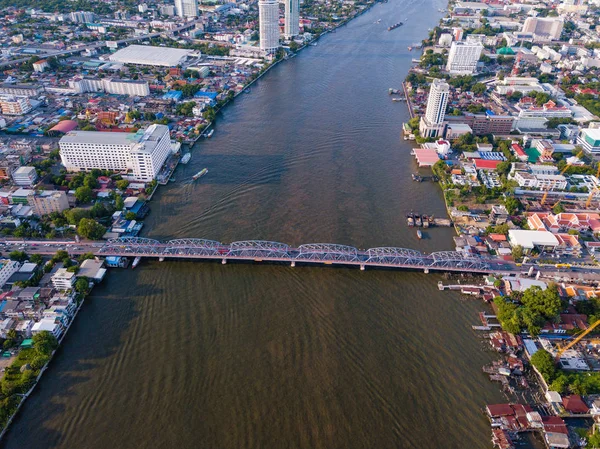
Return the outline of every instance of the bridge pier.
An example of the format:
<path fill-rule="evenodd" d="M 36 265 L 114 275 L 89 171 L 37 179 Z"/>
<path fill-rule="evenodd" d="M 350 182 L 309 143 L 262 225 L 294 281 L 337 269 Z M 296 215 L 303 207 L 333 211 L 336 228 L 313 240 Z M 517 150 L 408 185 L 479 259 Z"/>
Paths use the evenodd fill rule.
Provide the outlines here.
<path fill-rule="evenodd" d="M 164 261 L 164 257 L 159 257 L 159 262 L 163 262 Z"/>
<path fill-rule="evenodd" d="M 429 269 L 427 268 L 425 268 L 424 271 L 425 274 L 429 274 Z"/>
<path fill-rule="evenodd" d="M 295 261 L 292 260 L 291 263 L 291 267 L 295 267 L 296 265 L 295 266 Z"/>
<path fill-rule="evenodd" d="M 225 265 L 227 263 L 227 259 L 223 258 L 222 260 L 222 264 Z"/>
<path fill-rule="evenodd" d="M 360 266 L 360 270 L 363 271 L 365 271 L 366 266 L 364 265 L 366 264 L 361 264 Z"/>

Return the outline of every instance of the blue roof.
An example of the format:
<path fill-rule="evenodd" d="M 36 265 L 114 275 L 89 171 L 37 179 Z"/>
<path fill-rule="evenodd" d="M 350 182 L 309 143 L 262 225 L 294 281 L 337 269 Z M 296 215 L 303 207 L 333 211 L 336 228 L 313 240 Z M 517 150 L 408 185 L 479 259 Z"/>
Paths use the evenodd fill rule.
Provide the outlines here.
<path fill-rule="evenodd" d="M 0 311 L 1 313 L 6 305 L 7 301 L 3 301 L 1 302 L 0 303 Z"/>
<path fill-rule="evenodd" d="M 218 93 L 216 92 L 202 91 L 198 91 L 194 96 L 194 97 L 199 98 L 206 97 L 211 99 L 215 99 L 218 95 Z"/>
<path fill-rule="evenodd" d="M 140 210 L 144 204 L 143 202 L 138 200 L 134 205 L 134 206 L 130 208 L 130 211 L 133 212 L 137 214 Z"/>
<path fill-rule="evenodd" d="M 171 99 L 178 100 L 182 98 L 183 93 L 182 91 L 172 90 L 170 91 L 169 91 L 162 96 L 162 99 L 169 100 L 167 99 Z"/>
<path fill-rule="evenodd" d="M 493 112 L 495 111 L 490 110 L 486 110 L 486 114 L 491 116 L 496 114 Z"/>

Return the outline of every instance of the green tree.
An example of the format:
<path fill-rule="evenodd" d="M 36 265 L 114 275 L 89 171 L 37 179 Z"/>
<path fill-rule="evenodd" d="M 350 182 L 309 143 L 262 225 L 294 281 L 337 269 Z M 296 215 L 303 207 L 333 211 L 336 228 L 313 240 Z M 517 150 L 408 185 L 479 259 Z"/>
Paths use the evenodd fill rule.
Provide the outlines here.
<path fill-rule="evenodd" d="M 557 318 L 562 308 L 562 304 L 556 286 L 551 286 L 543 290 L 537 286 L 532 286 L 523 292 L 521 299 L 521 303 L 528 309 L 542 317 L 549 320 L 553 320 Z"/>
<path fill-rule="evenodd" d="M 497 317 L 501 324 L 502 328 L 508 332 L 515 334 L 520 333 L 521 327 L 517 315 L 518 306 L 502 297 L 496 297 L 494 300 L 497 310 Z"/>
<path fill-rule="evenodd" d="M 70 209 L 64 211 L 63 213 L 69 224 L 77 226 L 82 218 L 90 218 L 91 214 L 89 210 L 78 208 Z"/>
<path fill-rule="evenodd" d="M 9 254 L 9 258 L 14 261 L 21 262 L 23 262 L 28 259 L 28 257 L 26 253 L 22 251 L 20 251 L 14 250 L 16 251 L 11 251 Z"/>
<path fill-rule="evenodd" d="M 471 91 L 476 95 L 483 95 L 487 89 L 486 85 L 482 83 L 477 83 L 472 87 Z"/>
<path fill-rule="evenodd" d="M 29 257 L 29 261 L 31 262 L 39 265 L 40 264 L 43 262 L 43 259 L 41 255 L 37 254 L 34 254 Z"/>
<path fill-rule="evenodd" d="M 100 240 L 106 231 L 106 228 L 92 219 L 86 218 L 82 218 L 79 223 L 77 227 L 77 231 L 79 235 L 85 238 L 93 240 Z"/>
<path fill-rule="evenodd" d="M 559 214 L 563 212 L 564 212 L 564 208 L 562 204 L 563 203 L 557 202 L 552 208 L 552 212 L 555 214 Z"/>
<path fill-rule="evenodd" d="M 539 350 L 532 355 L 531 360 L 532 365 L 539 371 L 547 382 L 551 382 L 555 378 L 556 372 L 556 367 L 553 359 L 551 354 L 545 350 L 541 349 L 543 350 Z"/>
<path fill-rule="evenodd" d="M 86 186 L 80 186 L 82 187 L 78 187 L 75 191 L 75 196 L 78 202 L 81 203 L 89 203 L 92 199 L 93 192 L 91 188 Z"/>
<path fill-rule="evenodd" d="M 515 213 L 521 209 L 522 205 L 519 199 L 516 198 L 511 196 L 512 197 L 505 198 L 504 203 L 505 206 L 507 210 L 510 215 L 514 215 Z"/>
<path fill-rule="evenodd" d="M 119 190 L 123 190 L 127 189 L 128 185 L 129 185 L 129 181 L 122 179 L 116 182 L 116 186 Z"/>
<path fill-rule="evenodd" d="M 115 209 L 119 211 L 124 209 L 124 201 L 121 195 L 116 195 L 115 200 Z"/>
<path fill-rule="evenodd" d="M 512 248 L 512 256 L 515 261 L 519 261 L 522 259 L 524 251 L 523 247 L 521 245 L 517 245 Z"/>
<path fill-rule="evenodd" d="M 511 169 L 511 162 L 507 161 L 503 161 L 498 164 L 496 170 L 500 175 L 507 176 L 509 173 Z"/>
<path fill-rule="evenodd" d="M 50 332 L 46 331 L 42 331 L 33 336 L 33 346 L 38 355 L 45 356 L 49 356 L 56 347 L 57 349 L 58 343 L 56 339 Z"/>
<path fill-rule="evenodd" d="M 87 294 L 89 291 L 89 280 L 85 277 L 81 277 L 76 280 L 75 285 L 75 289 L 78 293 Z"/>
<path fill-rule="evenodd" d="M 126 213 L 125 218 L 127 220 L 135 220 L 137 216 L 136 213 L 130 211 Z"/>

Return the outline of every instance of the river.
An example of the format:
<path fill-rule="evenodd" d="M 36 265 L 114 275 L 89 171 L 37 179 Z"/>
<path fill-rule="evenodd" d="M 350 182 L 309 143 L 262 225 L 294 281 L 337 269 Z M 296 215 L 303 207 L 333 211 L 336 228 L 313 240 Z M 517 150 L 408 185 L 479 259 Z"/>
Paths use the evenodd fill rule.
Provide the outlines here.
<path fill-rule="evenodd" d="M 494 358 L 471 329 L 483 305 L 437 290 L 438 275 L 387 270 L 250 264 L 143 261 L 136 270 L 113 270 L 86 302 L 54 361 L 1 444 L 5 448 L 267 448 L 491 448 L 489 423 L 481 411 L 486 403 L 504 401 L 498 387 L 488 381 L 480 368 Z M 399 87 L 413 59 L 406 46 L 421 40 L 440 18 L 441 0 L 393 0 L 383 3 L 273 70 L 222 112 L 212 139 L 198 144 L 188 165 L 177 168 L 176 182 L 159 189 L 146 222 L 147 236 L 157 238 L 198 237 L 224 241 L 259 239 L 291 243 L 331 242 L 359 247 L 398 246 L 430 251 L 452 248 L 451 229 L 430 229 L 422 241 L 405 225 L 405 214 L 411 210 L 443 216 L 444 206 L 440 191 L 433 183 L 414 183 L 409 176 L 416 169 L 408 143 L 400 139 L 401 123 L 408 118 L 405 104 L 392 102 L 386 90 Z M 205 166 L 210 172 L 197 183 L 189 183 L 190 176 Z M 387 27 L 400 19 L 406 25 L 388 33 Z"/>

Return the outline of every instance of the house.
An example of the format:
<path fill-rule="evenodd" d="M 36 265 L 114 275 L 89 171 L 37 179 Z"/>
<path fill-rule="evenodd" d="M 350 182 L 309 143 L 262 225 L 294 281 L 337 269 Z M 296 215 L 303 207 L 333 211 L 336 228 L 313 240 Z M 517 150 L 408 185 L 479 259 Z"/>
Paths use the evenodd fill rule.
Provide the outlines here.
<path fill-rule="evenodd" d="M 80 268 L 77 274 L 77 278 L 84 277 L 94 282 L 94 283 L 98 283 L 102 281 L 105 275 L 107 270 L 103 267 L 104 261 L 97 259 L 86 259 L 80 266 Z"/>
<path fill-rule="evenodd" d="M 57 323 L 54 319 L 50 319 L 44 318 L 38 322 L 33 325 L 32 330 L 32 336 L 43 331 L 47 331 L 51 333 L 58 339 L 62 334 L 64 330 L 61 323 Z"/>
<path fill-rule="evenodd" d="M 9 338 L 7 336 L 9 331 L 15 328 L 16 324 L 16 320 L 12 318 L 7 318 L 1 321 L 0 322 L 0 337 L 4 339 L 5 339 Z"/>
<path fill-rule="evenodd" d="M 575 414 L 587 414 L 589 411 L 589 407 L 585 403 L 580 395 L 574 395 L 567 396 L 562 398 L 562 403 L 565 410 L 570 413 Z"/>
<path fill-rule="evenodd" d="M 67 290 L 72 289 L 76 279 L 75 273 L 67 271 L 68 270 L 64 268 L 60 268 L 52 277 L 52 283 L 55 288 L 59 290 Z"/>
<path fill-rule="evenodd" d="M 492 222 L 496 224 L 502 224 L 508 222 L 509 213 L 504 205 L 493 205 L 491 209 L 489 217 Z"/>
<path fill-rule="evenodd" d="M 523 292 L 529 288 L 536 286 L 544 290 L 547 288 L 547 284 L 545 282 L 533 279 L 527 278 L 523 278 L 511 276 L 506 276 L 501 280 L 503 280 L 505 289 L 507 294 L 510 294 L 514 291 Z"/>
<path fill-rule="evenodd" d="M 32 320 L 21 320 L 23 321 L 19 321 L 15 329 L 18 334 L 23 338 L 30 338 L 32 334 L 32 328 L 35 322 Z"/>

